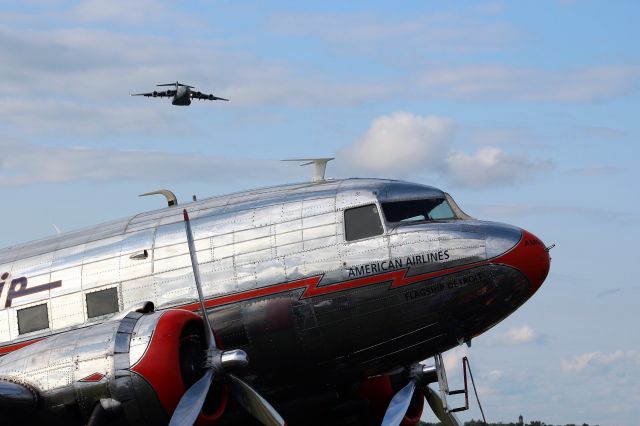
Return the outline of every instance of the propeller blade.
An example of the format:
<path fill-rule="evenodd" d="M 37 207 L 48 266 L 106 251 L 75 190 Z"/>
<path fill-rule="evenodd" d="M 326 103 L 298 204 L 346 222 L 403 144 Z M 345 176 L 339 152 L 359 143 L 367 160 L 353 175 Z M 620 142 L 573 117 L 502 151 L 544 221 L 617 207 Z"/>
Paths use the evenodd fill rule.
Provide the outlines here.
<path fill-rule="evenodd" d="M 209 320 L 204 302 L 204 298 L 201 285 L 200 273 L 196 253 L 192 230 L 191 229 L 190 220 L 186 209 L 184 209 L 183 213 L 188 246 L 193 270 L 195 282 L 197 290 L 205 325 L 205 337 L 208 350 L 209 349 L 217 349 L 211 325 Z"/>
<path fill-rule="evenodd" d="M 444 426 L 460 426 L 460 422 L 455 415 L 444 410 L 442 401 L 438 393 L 430 387 L 426 386 L 424 391 L 425 397 L 429 405 L 436 416 Z"/>
<path fill-rule="evenodd" d="M 208 369 L 202 377 L 185 392 L 174 412 L 170 421 L 169 426 L 193 426 L 203 406 L 211 384 L 214 377 L 213 370 Z"/>
<path fill-rule="evenodd" d="M 388 407 L 382 422 L 382 426 L 396 426 L 400 425 L 409 407 L 416 385 L 416 379 L 412 378 L 409 383 L 394 395 Z"/>
<path fill-rule="evenodd" d="M 228 384 L 233 395 L 240 404 L 254 417 L 266 426 L 285 426 L 286 423 L 273 406 L 272 406 L 249 385 L 237 377 L 232 374 L 226 374 Z"/>

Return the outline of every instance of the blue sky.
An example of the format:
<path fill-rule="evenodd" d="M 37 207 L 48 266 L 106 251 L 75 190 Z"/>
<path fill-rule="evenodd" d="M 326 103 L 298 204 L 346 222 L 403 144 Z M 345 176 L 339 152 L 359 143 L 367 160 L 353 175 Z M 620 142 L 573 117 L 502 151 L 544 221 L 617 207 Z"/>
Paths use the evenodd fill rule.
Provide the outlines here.
<path fill-rule="evenodd" d="M 55 234 L 54 225 L 65 231 L 159 207 L 161 199 L 138 199 L 137 194 L 167 186 L 183 200 L 265 185 L 306 180 L 310 171 L 276 160 L 293 157 L 337 156 L 327 171 L 330 177 L 363 176 L 400 178 L 448 189 L 462 207 L 475 217 L 517 224 L 556 245 L 550 277 L 535 297 L 509 318 L 473 343 L 470 353 L 486 412 L 491 420 L 538 419 L 551 423 L 635 425 L 640 414 L 640 317 L 636 308 L 640 290 L 635 273 L 640 204 L 638 182 L 640 87 L 639 3 L 631 1 L 408 2 L 228 2 L 108 1 L 32 1 L 5 3 L 0 9 L 0 196 L 4 204 L 0 245 L 6 246 Z M 154 84 L 178 80 L 232 100 L 228 103 L 204 102 L 185 108 L 171 106 L 167 100 L 132 98 L 127 93 L 152 90 Z M 448 364 L 463 353 L 462 347 L 447 354 Z M 478 418 L 476 408 L 459 418 Z M 450 380 L 459 383 L 459 374 L 452 370 Z"/>

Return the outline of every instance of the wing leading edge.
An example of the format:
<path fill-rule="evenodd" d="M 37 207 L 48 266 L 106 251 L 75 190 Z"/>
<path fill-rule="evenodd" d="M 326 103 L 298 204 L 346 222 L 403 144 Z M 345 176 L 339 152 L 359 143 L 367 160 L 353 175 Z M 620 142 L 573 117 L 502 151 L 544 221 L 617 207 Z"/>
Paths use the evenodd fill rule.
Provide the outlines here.
<path fill-rule="evenodd" d="M 171 97 L 175 96 L 176 91 L 172 90 L 167 90 L 163 91 L 155 91 L 151 92 L 141 93 L 130 94 L 130 96 L 135 96 L 156 97 Z"/>
<path fill-rule="evenodd" d="M 191 97 L 192 99 L 205 100 L 218 100 L 229 101 L 229 99 L 218 97 L 212 94 L 206 94 L 199 91 L 195 91 L 197 92 L 191 92 Z"/>

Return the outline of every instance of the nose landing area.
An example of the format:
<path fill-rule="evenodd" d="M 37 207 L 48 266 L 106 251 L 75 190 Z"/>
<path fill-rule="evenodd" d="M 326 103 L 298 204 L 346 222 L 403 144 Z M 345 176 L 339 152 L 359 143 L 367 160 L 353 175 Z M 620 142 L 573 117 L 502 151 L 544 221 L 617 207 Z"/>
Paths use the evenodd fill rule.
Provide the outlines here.
<path fill-rule="evenodd" d="M 531 287 L 531 295 L 533 295 L 540 287 L 548 275 L 550 267 L 550 258 L 545 246 L 541 240 L 531 233 L 522 229 L 522 237 L 519 243 L 513 249 L 496 259 L 496 263 L 502 263 L 513 267 L 519 270 L 526 275 L 529 280 Z"/>

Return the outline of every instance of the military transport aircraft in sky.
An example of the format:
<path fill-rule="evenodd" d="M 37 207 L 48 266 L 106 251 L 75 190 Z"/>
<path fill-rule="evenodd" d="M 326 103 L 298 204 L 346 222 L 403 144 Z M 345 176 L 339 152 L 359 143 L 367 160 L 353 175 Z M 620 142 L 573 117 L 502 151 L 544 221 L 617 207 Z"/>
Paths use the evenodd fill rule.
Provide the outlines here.
<path fill-rule="evenodd" d="M 431 186 L 392 180 L 370 179 L 320 180 L 253 190 L 181 204 L 171 194 L 169 206 L 162 209 L 0 250 L 0 419 L 1 425 L 213 425 L 250 424 L 289 425 L 417 425 L 426 399 L 444 424 L 458 425 L 451 403 L 441 353 L 477 337 L 515 311 L 537 291 L 549 273 L 549 250 L 536 236 L 518 227 L 474 219 L 463 212 L 449 194 Z M 422 365 L 420 361 L 433 357 L 435 366 Z"/>
<path fill-rule="evenodd" d="M 156 85 L 159 87 L 166 86 L 172 86 L 175 88 L 159 91 L 154 90 L 153 92 L 129 94 L 132 96 L 159 97 L 172 97 L 172 105 L 187 106 L 191 104 L 192 99 L 205 100 L 217 100 L 230 101 L 227 99 L 219 97 L 212 94 L 206 94 L 199 91 L 193 91 L 194 87 L 177 82 L 173 83 L 161 84 Z"/>

